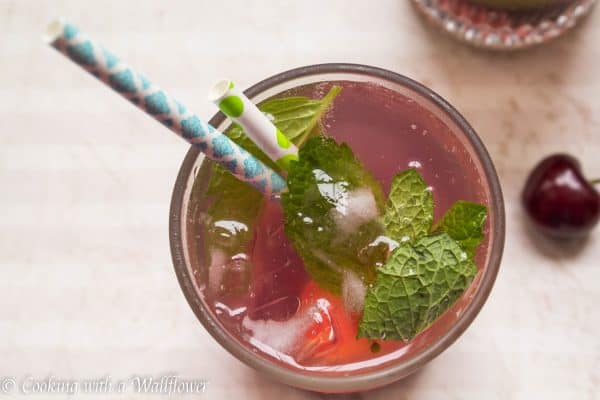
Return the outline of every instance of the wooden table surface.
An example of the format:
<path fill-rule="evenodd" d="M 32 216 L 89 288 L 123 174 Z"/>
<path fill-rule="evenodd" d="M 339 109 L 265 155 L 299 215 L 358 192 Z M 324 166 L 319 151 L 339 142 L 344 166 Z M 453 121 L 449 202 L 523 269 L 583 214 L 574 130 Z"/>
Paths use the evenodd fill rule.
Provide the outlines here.
<path fill-rule="evenodd" d="M 429 86 L 455 105 L 479 132 L 495 161 L 505 192 L 508 227 L 504 261 L 492 295 L 473 325 L 454 345 L 418 373 L 404 381 L 363 395 L 370 399 L 598 399 L 600 391 L 600 228 L 583 243 L 558 245 L 528 234 L 518 198 L 527 172 L 541 157 L 560 150 L 579 156 L 588 175 L 600 177 L 600 9 L 569 35 L 546 46 L 514 54 L 497 54 L 469 49 L 423 24 L 406 0 L 350 1 L 154 1 L 66 1 L 0 0 L 0 294 L 0 380 L 12 376 L 19 387 L 25 378 L 93 379 L 109 376 L 114 380 L 140 375 L 160 376 L 169 373 L 209 381 L 204 398 L 305 399 L 321 397 L 272 382 L 232 358 L 200 326 L 180 291 L 171 263 L 168 242 L 168 208 L 175 177 L 188 146 L 43 44 L 39 37 L 46 24 L 56 15 L 64 15 L 206 117 L 216 110 L 205 99 L 208 86 L 220 77 L 233 77 L 245 87 L 267 76 L 297 66 L 326 62 L 352 62 L 377 65 L 409 76 Z M 16 398 L 26 397 L 17 386 L 10 393 Z"/>

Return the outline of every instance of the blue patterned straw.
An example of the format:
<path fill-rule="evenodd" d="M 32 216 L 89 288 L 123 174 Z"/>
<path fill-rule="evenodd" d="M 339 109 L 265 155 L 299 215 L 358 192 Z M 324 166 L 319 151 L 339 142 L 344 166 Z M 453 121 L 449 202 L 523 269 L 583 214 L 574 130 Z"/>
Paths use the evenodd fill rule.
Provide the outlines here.
<path fill-rule="evenodd" d="M 287 189 L 286 183 L 281 176 L 236 144 L 223 134 L 194 114 L 187 110 L 183 104 L 175 100 L 143 76 L 137 73 L 112 54 L 89 38 L 72 25 L 59 18 L 49 26 L 45 39 L 55 48 L 151 116 L 193 145 L 197 146 L 205 155 L 223 166 L 239 179 L 248 183 L 267 195 L 276 195 Z"/>

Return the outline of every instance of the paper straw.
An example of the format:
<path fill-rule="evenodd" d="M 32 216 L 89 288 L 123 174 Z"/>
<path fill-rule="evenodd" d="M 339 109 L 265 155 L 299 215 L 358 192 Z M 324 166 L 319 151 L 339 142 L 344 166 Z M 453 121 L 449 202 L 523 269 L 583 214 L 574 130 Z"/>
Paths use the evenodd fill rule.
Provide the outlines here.
<path fill-rule="evenodd" d="M 44 39 L 56 49 L 130 101 L 149 115 L 166 126 L 191 144 L 198 147 L 206 156 L 222 165 L 239 179 L 248 183 L 267 195 L 277 195 L 288 188 L 282 177 L 202 119 L 188 110 L 184 105 L 171 97 L 164 91 L 159 88 L 81 32 L 77 28 L 60 18 L 49 26 Z"/>
<path fill-rule="evenodd" d="M 260 111 L 254 103 L 247 98 L 241 90 L 230 80 L 222 80 L 215 84 L 211 90 L 209 96 L 210 100 L 214 102 L 224 114 L 240 125 L 248 137 L 269 157 L 279 165 L 283 169 L 288 170 L 290 161 L 298 159 L 298 150 L 296 146 L 290 142 L 284 134 L 269 120 L 265 114 Z"/>

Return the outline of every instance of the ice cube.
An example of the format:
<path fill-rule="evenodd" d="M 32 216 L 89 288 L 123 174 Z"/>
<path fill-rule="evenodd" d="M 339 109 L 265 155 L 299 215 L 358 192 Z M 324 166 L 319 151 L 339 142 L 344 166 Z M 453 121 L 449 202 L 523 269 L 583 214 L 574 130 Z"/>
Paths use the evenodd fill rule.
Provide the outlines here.
<path fill-rule="evenodd" d="M 319 298 L 312 307 L 309 308 L 309 324 L 308 328 L 304 330 L 302 337 L 298 340 L 294 347 L 294 358 L 300 365 L 313 365 L 320 364 L 329 359 L 335 356 L 337 337 L 334 323 L 331 312 L 331 304 L 326 298 Z"/>
<path fill-rule="evenodd" d="M 252 266 L 246 254 L 241 253 L 232 257 L 225 265 L 223 276 L 220 287 L 221 291 L 228 294 L 241 295 L 245 294 L 249 292 Z"/>
<path fill-rule="evenodd" d="M 210 291 L 214 294 L 219 293 L 239 295 L 248 293 L 250 285 L 250 279 L 252 267 L 247 255 L 242 253 L 229 257 L 222 249 L 214 249 L 210 251 L 211 257 L 211 263 L 209 267 L 209 274 L 208 278 Z"/>
<path fill-rule="evenodd" d="M 250 231 L 247 225 L 243 222 L 232 219 L 226 219 L 214 220 L 210 219 L 208 225 L 208 235 L 212 238 L 217 239 L 219 247 L 227 251 L 231 254 L 235 252 L 239 251 L 245 247 L 245 243 L 250 239 L 249 235 Z"/>
<path fill-rule="evenodd" d="M 347 312 L 354 314 L 360 313 L 363 309 L 365 296 L 366 296 L 366 287 L 358 275 L 357 275 L 351 271 L 344 270 L 342 277 L 342 296 L 345 308 Z"/>
<path fill-rule="evenodd" d="M 337 229 L 344 235 L 348 235 L 354 233 L 359 226 L 378 217 L 378 211 L 374 196 L 371 190 L 367 188 L 360 188 L 353 191 L 348 192 L 343 200 L 340 204 L 331 210 L 332 215 L 336 224 Z"/>
<path fill-rule="evenodd" d="M 248 227 L 243 223 L 238 221 L 232 220 L 219 220 L 214 222 L 214 227 L 221 230 L 220 236 L 225 237 L 232 237 L 236 235 L 241 232 L 248 232 Z"/>
<path fill-rule="evenodd" d="M 216 248 L 210 250 L 210 263 L 208 271 L 208 287 L 211 293 L 215 294 L 219 292 L 221 284 L 225 270 L 225 265 L 227 261 L 227 256 L 223 250 Z"/>
<path fill-rule="evenodd" d="M 309 282 L 306 287 L 301 297 L 303 306 L 309 305 L 319 313 L 313 313 L 312 324 L 300 339 L 290 355 L 300 364 L 310 366 L 323 366 L 355 361 L 361 358 L 371 345 L 370 341 L 364 338 L 357 339 L 356 335 L 360 316 L 356 314 L 351 314 L 347 312 L 341 298 L 326 291 L 313 282 Z"/>
<path fill-rule="evenodd" d="M 320 298 L 285 321 L 263 320 L 254 320 L 247 316 L 243 319 L 242 324 L 245 329 L 249 330 L 253 341 L 262 344 L 266 345 L 275 350 L 292 356 L 295 360 L 301 364 L 308 361 L 314 362 L 333 350 L 336 339 L 333 322 L 329 310 L 330 304 L 327 299 Z"/>
<path fill-rule="evenodd" d="M 310 325 L 310 321 L 309 314 L 305 313 L 298 313 L 286 321 L 264 320 L 254 320 L 245 315 L 242 324 L 245 329 L 249 330 L 254 341 L 257 341 L 283 353 L 289 353 L 298 341 L 298 339 Z"/>

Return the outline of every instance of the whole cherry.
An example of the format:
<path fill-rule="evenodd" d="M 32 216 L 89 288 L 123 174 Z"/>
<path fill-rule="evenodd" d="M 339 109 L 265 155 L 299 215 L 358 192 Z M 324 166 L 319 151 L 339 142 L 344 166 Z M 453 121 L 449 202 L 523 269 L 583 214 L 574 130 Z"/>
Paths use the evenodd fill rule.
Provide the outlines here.
<path fill-rule="evenodd" d="M 584 177 L 578 160 L 567 154 L 555 154 L 544 159 L 536 166 L 527 179 L 522 195 L 522 200 L 528 215 L 535 226 L 548 235 L 560 238 L 572 238 L 584 236 L 598 223 L 600 216 L 600 195 L 594 187 L 595 182 L 590 182 Z"/>

